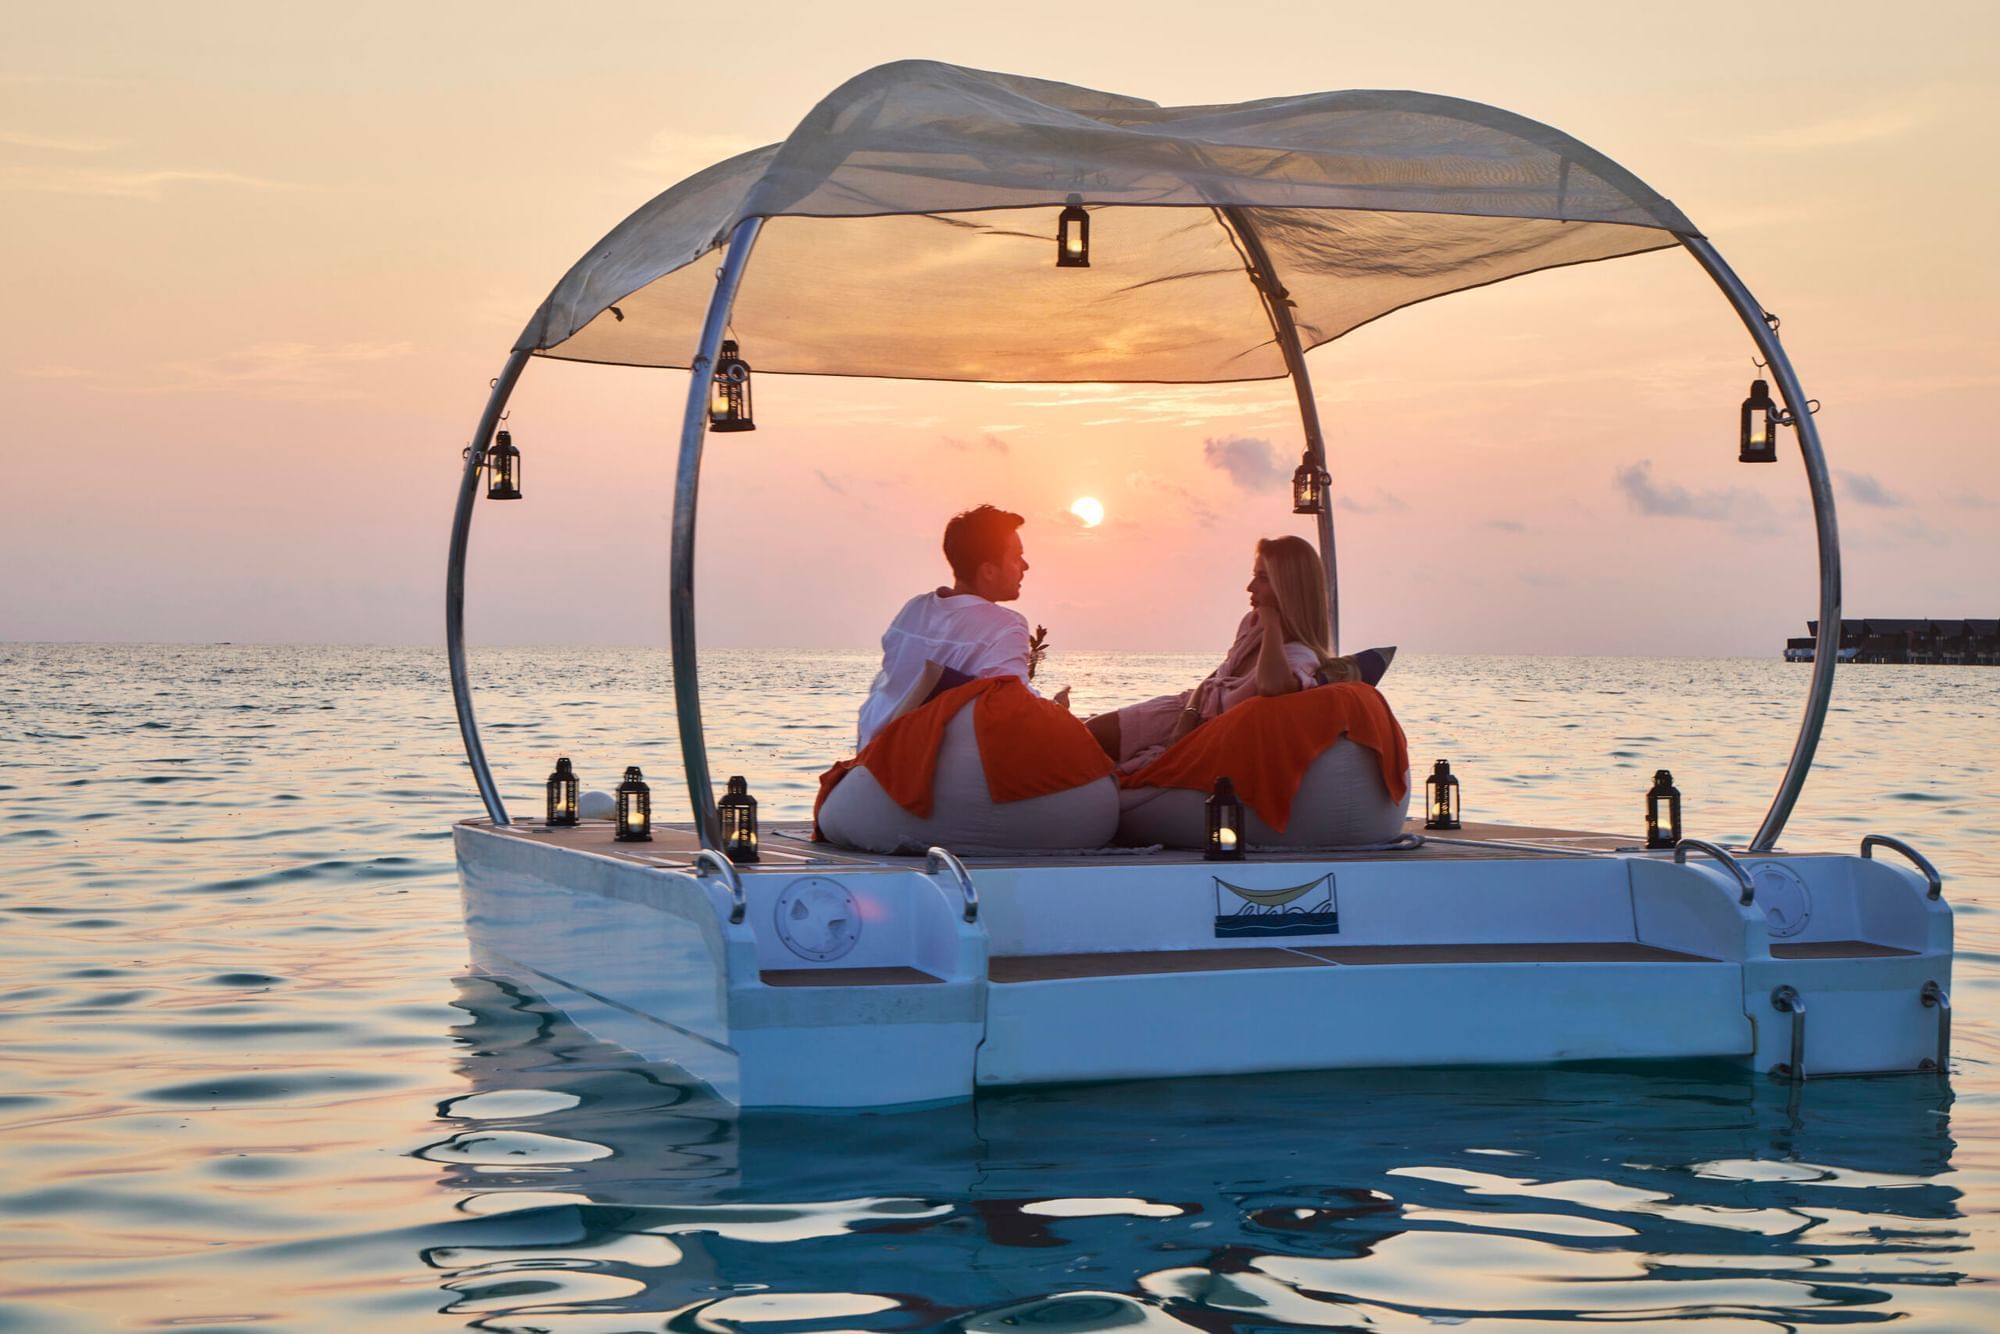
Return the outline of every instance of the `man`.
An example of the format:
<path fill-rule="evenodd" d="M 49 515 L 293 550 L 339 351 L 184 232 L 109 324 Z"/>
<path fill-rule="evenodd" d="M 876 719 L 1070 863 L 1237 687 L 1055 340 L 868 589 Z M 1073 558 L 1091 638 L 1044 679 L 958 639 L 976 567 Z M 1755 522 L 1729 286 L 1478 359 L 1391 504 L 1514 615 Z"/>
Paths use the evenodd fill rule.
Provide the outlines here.
<path fill-rule="evenodd" d="M 859 713 L 858 747 L 865 747 L 883 725 L 922 702 L 943 681 L 1014 675 L 1027 684 L 1030 658 L 1028 621 L 1017 612 L 999 605 L 1019 598 L 1022 579 L 1029 568 L 1019 531 L 1023 517 L 988 504 L 956 515 L 945 527 L 943 549 L 955 583 L 917 596 L 904 605 L 882 637 L 883 664 Z M 1069 692 L 1066 687 L 1054 700 L 1067 709 Z"/>

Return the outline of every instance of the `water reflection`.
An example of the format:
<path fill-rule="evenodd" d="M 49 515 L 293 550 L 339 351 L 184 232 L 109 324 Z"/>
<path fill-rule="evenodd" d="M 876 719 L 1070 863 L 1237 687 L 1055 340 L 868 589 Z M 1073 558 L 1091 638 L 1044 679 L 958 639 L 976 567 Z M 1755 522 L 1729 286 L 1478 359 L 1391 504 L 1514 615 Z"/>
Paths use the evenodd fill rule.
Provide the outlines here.
<path fill-rule="evenodd" d="M 455 1130 L 424 1151 L 461 1195 L 462 1220 L 421 1258 L 440 1274 L 450 1310 L 484 1330 L 823 1328 L 1268 1328 L 1512 1320 L 1720 1318 L 1779 1325 L 1884 1321 L 1956 1308 L 1957 1257 L 1968 1247 L 1950 1174 L 1949 1094 L 1935 1079 L 1841 1079 L 1813 1085 L 1792 1115 L 1784 1087 L 1722 1066 L 1312 1074 L 1009 1091 L 960 1106 L 891 1115 L 737 1115 L 701 1087 L 594 1040 L 526 995 L 484 978 L 459 981 L 462 1095 L 439 1107 Z"/>

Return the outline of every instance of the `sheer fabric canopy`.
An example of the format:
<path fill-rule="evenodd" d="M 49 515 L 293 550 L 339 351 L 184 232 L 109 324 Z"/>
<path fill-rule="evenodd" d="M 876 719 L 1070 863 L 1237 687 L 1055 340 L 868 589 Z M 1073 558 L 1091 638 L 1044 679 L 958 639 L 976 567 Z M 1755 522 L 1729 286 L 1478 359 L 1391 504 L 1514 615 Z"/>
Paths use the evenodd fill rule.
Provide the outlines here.
<path fill-rule="evenodd" d="M 687 367 L 714 284 L 714 253 L 744 217 L 767 218 L 732 311 L 734 333 L 758 371 L 998 382 L 1209 382 L 1281 377 L 1287 371 L 1245 252 L 1244 230 L 1261 240 L 1307 349 L 1412 302 L 1542 269 L 1661 249 L 1699 233 L 1674 206 L 1608 158 L 1548 126 L 1481 104 L 1415 92 L 1341 91 L 1220 106 L 1173 107 L 1047 81 L 919 61 L 878 66 L 822 100 L 784 142 L 726 160 L 665 191 L 620 224 L 566 274 L 526 327 L 515 348 L 584 362 Z M 1073 194 L 1091 211 L 1090 267 L 1056 268 L 1057 215 Z"/>

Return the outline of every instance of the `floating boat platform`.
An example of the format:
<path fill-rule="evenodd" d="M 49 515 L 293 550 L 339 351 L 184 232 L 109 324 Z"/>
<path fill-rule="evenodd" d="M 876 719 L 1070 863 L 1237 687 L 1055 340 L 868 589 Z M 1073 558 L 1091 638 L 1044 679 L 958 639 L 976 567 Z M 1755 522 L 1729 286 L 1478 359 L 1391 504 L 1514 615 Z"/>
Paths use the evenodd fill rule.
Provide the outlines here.
<path fill-rule="evenodd" d="M 1314 1069 L 1722 1058 L 1786 1078 L 1942 1069 L 1949 1046 L 1952 918 L 1934 868 L 1901 842 L 1871 836 L 1857 855 L 1731 852 L 1701 842 L 1649 851 L 1618 835 L 1478 824 L 1398 850 L 1257 853 L 1229 863 L 1171 851 L 900 857 L 846 852 L 808 841 L 805 829 L 766 832 L 759 863 L 738 867 L 699 847 L 692 828 L 657 828 L 652 843 L 617 843 L 607 821 L 565 828 L 477 819 L 454 827 L 474 968 L 533 990 L 591 1033 L 649 1060 L 675 1063 L 740 1107 L 867 1108 L 966 1100 L 982 1087 Z"/>

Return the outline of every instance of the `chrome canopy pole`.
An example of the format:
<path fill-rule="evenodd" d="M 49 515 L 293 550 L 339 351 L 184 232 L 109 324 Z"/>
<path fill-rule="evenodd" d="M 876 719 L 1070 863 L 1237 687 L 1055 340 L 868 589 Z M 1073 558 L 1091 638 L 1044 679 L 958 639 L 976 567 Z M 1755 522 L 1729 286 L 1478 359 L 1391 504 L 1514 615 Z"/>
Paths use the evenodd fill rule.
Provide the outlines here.
<path fill-rule="evenodd" d="M 506 404 L 530 354 L 526 349 L 513 351 L 495 382 L 466 453 L 449 545 L 446 593 L 446 632 L 450 681 L 462 738 L 480 795 L 493 824 L 504 826 L 510 823 L 486 759 L 474 715 L 466 661 L 464 635 L 464 579 L 471 519 L 477 496 L 479 471 Z"/>
<path fill-rule="evenodd" d="M 1328 473 L 1324 441 L 1315 401 L 1288 294 L 1274 270 L 1267 253 L 1241 206 L 1223 206 L 1221 211 L 1237 233 L 1253 267 L 1251 277 L 1260 292 L 1295 389 L 1300 412 L 1307 453 L 1312 465 L 1324 474 Z M 1340 652 L 1340 613 L 1331 488 L 1330 483 L 1316 519 L 1318 543 L 1324 565 L 1332 650 Z"/>
<path fill-rule="evenodd" d="M 692 363 L 676 476 L 670 557 L 670 651 L 679 738 L 692 813 L 701 846 L 719 852 L 724 845 L 708 767 L 701 715 L 697 669 L 694 566 L 699 474 L 705 436 L 711 373 L 745 267 L 762 224 L 762 218 L 745 218 L 732 231 Z"/>
<path fill-rule="evenodd" d="M 1802 724 L 1792 755 L 1771 805 L 1748 848 L 1755 853 L 1773 849 L 1797 801 L 1819 741 L 1831 695 L 1840 644 L 1842 589 L 1836 518 L 1831 481 L 1809 402 L 1764 310 L 1713 247 L 1704 238 L 1684 236 L 1680 240 L 1724 292 L 1748 328 L 1777 385 L 1795 427 L 1809 485 L 1817 534 L 1820 585 L 1819 620 L 1813 669 Z"/>

